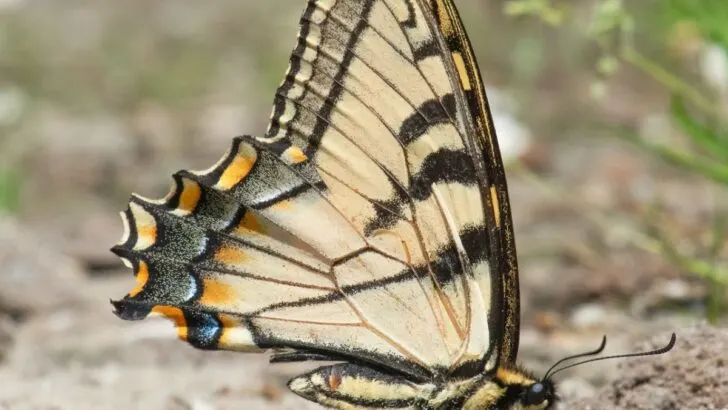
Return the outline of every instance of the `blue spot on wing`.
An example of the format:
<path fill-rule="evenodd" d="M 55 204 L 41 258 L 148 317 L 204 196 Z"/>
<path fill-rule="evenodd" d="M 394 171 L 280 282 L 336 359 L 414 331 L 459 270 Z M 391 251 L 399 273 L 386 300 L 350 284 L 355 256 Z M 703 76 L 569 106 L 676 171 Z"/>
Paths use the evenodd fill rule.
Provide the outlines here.
<path fill-rule="evenodd" d="M 188 324 L 188 342 L 195 347 L 202 349 L 217 349 L 219 338 L 222 332 L 222 326 L 215 314 L 209 313 L 186 312 L 185 316 Z"/>

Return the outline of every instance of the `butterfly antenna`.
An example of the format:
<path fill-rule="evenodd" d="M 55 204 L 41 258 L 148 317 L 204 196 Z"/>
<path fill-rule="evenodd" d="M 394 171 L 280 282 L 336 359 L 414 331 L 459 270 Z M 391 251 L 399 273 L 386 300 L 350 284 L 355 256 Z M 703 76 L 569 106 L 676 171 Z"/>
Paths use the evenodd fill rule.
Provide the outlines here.
<path fill-rule="evenodd" d="M 549 375 L 552 377 L 557 373 L 572 367 L 578 366 L 584 364 L 591 362 L 612 359 L 634 357 L 638 357 L 655 355 L 659 355 L 665 353 L 669 351 L 674 347 L 676 340 L 676 334 L 673 332 L 670 341 L 664 346 L 658 349 L 650 351 L 636 353 L 615 355 L 600 357 L 586 360 L 565 366 L 558 369 L 554 371 Z"/>
<path fill-rule="evenodd" d="M 607 339 L 605 334 L 599 347 L 595 350 L 566 357 L 559 360 L 554 364 L 548 370 L 542 380 L 547 380 L 551 371 L 559 365 L 567 361 L 583 357 L 596 355 L 602 352 L 606 345 L 606 341 Z"/>

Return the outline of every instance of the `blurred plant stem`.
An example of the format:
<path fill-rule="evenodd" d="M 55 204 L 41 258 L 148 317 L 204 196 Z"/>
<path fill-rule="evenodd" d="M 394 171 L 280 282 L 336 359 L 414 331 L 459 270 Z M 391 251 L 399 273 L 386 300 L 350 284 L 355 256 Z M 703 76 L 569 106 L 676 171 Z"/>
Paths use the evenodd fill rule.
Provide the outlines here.
<path fill-rule="evenodd" d="M 725 124 L 723 116 L 727 107 L 718 97 L 709 98 L 695 86 L 688 84 L 670 70 L 647 58 L 636 49 L 631 37 L 632 31 L 626 32 L 619 55 L 624 62 L 638 69 L 655 80 L 671 93 L 672 99 L 670 118 L 674 126 L 686 137 L 689 144 L 685 147 L 651 141 L 647 136 L 623 129 L 618 134 L 666 161 L 686 171 L 719 184 L 718 190 L 725 191 L 728 186 L 728 139 L 721 131 Z M 726 237 L 724 223 L 713 223 L 711 231 L 712 242 L 709 255 L 697 258 L 682 252 L 674 246 L 675 240 L 655 225 L 654 233 L 661 245 L 662 253 L 669 260 L 689 272 L 706 280 L 709 292 L 706 309 L 708 321 L 715 324 L 721 314 L 725 313 L 725 303 L 728 286 L 725 281 L 725 267 L 720 266 L 720 253 Z M 728 26 L 712 24 L 715 2 L 707 1 L 700 5 L 682 0 L 665 1 L 665 11 L 671 13 L 674 25 L 688 21 L 696 26 L 696 31 L 702 35 L 702 52 L 706 54 L 707 46 L 713 39 L 728 39 Z M 724 60 L 728 57 L 728 42 L 719 41 L 712 44 L 719 47 Z M 714 221 L 725 221 L 726 215 L 718 208 Z M 727 64 L 723 61 L 716 69 L 725 69 Z M 708 83 L 712 79 L 704 78 L 704 82 Z M 726 79 L 725 72 L 719 78 Z M 691 110 L 686 107 L 685 102 L 689 103 Z M 723 32 L 716 35 L 716 30 Z"/>
<path fill-rule="evenodd" d="M 19 210 L 19 201 L 21 186 L 20 176 L 11 169 L 4 167 L 0 167 L 0 214 L 7 213 L 13 214 Z"/>
<path fill-rule="evenodd" d="M 712 114 L 719 115 L 715 102 L 705 97 L 701 92 L 666 69 L 657 63 L 647 58 L 641 54 L 634 48 L 630 46 L 623 49 L 621 53 L 621 58 L 626 62 L 653 78 L 672 93 L 681 95 L 688 99 L 698 107 L 703 110 Z"/>
<path fill-rule="evenodd" d="M 20 197 L 23 184 L 21 174 L 19 170 L 19 162 L 28 148 L 20 136 L 11 132 L 12 127 L 0 127 L 0 134 L 2 134 L 0 141 L 0 213 L 14 214 L 18 212 L 20 208 Z"/>
<path fill-rule="evenodd" d="M 635 32 L 654 34 L 652 28 L 644 29 L 639 24 L 648 25 L 643 18 L 636 18 L 628 9 L 624 0 L 594 0 L 592 20 L 586 33 L 578 28 L 584 23 L 559 14 L 560 19 L 553 19 L 555 5 L 549 0 L 510 0 L 504 8 L 505 14 L 512 16 L 531 16 L 558 27 L 565 22 L 574 23 L 567 29 L 582 33 L 601 49 L 602 56 L 597 63 L 596 70 L 600 79 L 591 87 L 595 97 L 605 95 L 605 81 L 624 65 L 632 67 L 650 77 L 667 90 L 672 97 L 671 111 L 667 113 L 675 131 L 679 131 L 684 144 L 677 144 L 667 138 L 672 130 L 661 130 L 661 135 L 649 136 L 625 127 L 614 125 L 601 126 L 652 154 L 695 176 L 717 183 L 717 190 L 724 192 L 728 189 L 728 136 L 725 132 L 726 122 L 724 117 L 728 107 L 728 13 L 724 0 L 666 0 L 655 3 L 650 15 L 667 23 L 665 32 L 660 32 L 660 42 L 669 43 L 669 30 L 688 27 L 687 36 L 681 41 L 701 46 L 692 53 L 704 57 L 699 61 L 704 65 L 702 81 L 685 81 L 674 71 L 641 53 L 635 41 Z M 635 245 L 648 252 L 658 253 L 681 269 L 705 280 L 709 289 L 706 312 L 710 323 L 716 323 L 719 315 L 725 312 L 725 301 L 728 290 L 728 264 L 720 262 L 728 258 L 720 252 L 725 252 L 727 211 L 716 206 L 714 226 L 705 228 L 710 231 L 712 242 L 709 255 L 697 252 L 689 253 L 675 247 L 676 239 L 657 224 L 652 225 L 649 233 L 632 230 L 630 237 Z M 578 209 L 605 230 L 610 227 L 603 215 L 580 203 L 578 198 L 569 198 L 565 203 Z M 521 171 L 535 181 L 539 178 L 527 172 L 522 167 Z M 713 86 L 716 92 L 706 97 L 706 90 Z"/>

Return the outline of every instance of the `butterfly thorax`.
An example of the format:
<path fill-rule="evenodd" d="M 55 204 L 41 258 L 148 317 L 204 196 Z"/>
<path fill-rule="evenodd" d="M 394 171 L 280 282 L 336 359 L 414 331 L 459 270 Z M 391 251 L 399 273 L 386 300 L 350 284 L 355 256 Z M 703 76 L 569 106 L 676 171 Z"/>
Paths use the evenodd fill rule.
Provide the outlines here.
<path fill-rule="evenodd" d="M 481 375 L 461 382 L 452 382 L 435 397 L 430 402 L 432 408 L 440 410 L 460 409 L 469 410 L 541 410 L 550 409 L 554 401 L 553 384 L 549 381 L 538 381 L 521 371 L 501 368 L 492 376 Z"/>
<path fill-rule="evenodd" d="M 494 376 L 485 380 L 476 391 L 472 393 L 464 404 L 463 409 L 498 409 L 521 410 L 543 410 L 551 408 L 555 401 L 554 384 L 549 380 L 540 381 L 532 377 L 527 373 L 520 370 L 514 370 L 501 368 L 496 371 Z"/>

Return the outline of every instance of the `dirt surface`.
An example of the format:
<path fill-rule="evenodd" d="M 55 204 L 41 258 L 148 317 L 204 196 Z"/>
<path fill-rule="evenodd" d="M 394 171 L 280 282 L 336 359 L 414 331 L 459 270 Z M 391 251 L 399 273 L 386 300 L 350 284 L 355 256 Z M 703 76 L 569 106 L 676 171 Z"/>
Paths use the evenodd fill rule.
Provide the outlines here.
<path fill-rule="evenodd" d="M 25 275 L 35 278 L 35 291 L 25 294 L 22 304 L 0 292 L 0 306 L 16 306 L 0 316 L 0 409 L 196 409 L 318 409 L 285 390 L 285 381 L 311 365 L 269 365 L 265 355 L 197 351 L 176 339 L 171 324 L 163 320 L 126 323 L 114 318 L 108 299 L 126 293 L 134 280 L 126 270 L 90 275 L 69 258 L 44 241 L 12 219 L 2 218 L 3 238 L 0 248 L 13 250 L 2 254 L 0 264 L 4 270 L 2 289 L 23 288 L 15 282 Z M 563 409 L 704 409 L 724 409 L 728 379 L 724 360 L 728 345 L 728 332 L 708 327 L 692 328 L 683 320 L 665 318 L 644 322 L 603 304 L 591 304 L 574 313 L 575 317 L 546 332 L 527 323 L 522 331 L 521 358 L 527 367 L 540 371 L 555 360 L 566 355 L 591 349 L 599 342 L 602 332 L 610 335 L 608 351 L 612 353 L 642 350 L 645 341 L 660 333 L 654 343 L 663 343 L 668 339 L 663 329 L 673 328 L 680 336 L 675 350 L 663 356 L 628 360 L 617 367 L 619 361 L 607 361 L 581 366 L 557 377 Z M 533 311 L 527 309 L 526 318 L 533 317 Z M 601 391 L 594 387 L 607 383 Z"/>
<path fill-rule="evenodd" d="M 309 365 L 268 365 L 267 356 L 197 351 L 178 341 L 167 321 L 123 322 L 114 316 L 108 300 L 120 298 L 135 286 L 133 276 L 108 250 L 122 234 L 118 212 L 124 208 L 130 191 L 153 197 L 163 196 L 176 169 L 206 169 L 224 153 L 234 135 L 263 133 L 274 92 L 285 70 L 303 0 L 201 2 L 192 0 L 127 1 L 69 0 L 0 0 L 0 234 L 0 410 L 136 410 L 317 409 L 285 389 L 286 381 Z M 599 120 L 640 127 L 664 120 L 668 96 L 640 73 L 624 69 L 608 86 L 606 97 L 598 102 L 589 96 L 594 67 L 581 64 L 594 50 L 573 35 L 570 52 L 540 26 L 502 18 L 502 1 L 460 0 L 459 4 L 480 60 L 502 146 L 513 145 L 514 135 L 530 129 L 519 154 L 533 175 L 514 168 L 507 169 L 521 273 L 522 330 L 519 357 L 522 365 L 540 375 L 559 358 L 596 348 L 603 334 L 608 335 L 607 354 L 630 353 L 665 342 L 673 331 L 679 335 L 676 350 L 663 356 L 599 362 L 574 368 L 556 376 L 563 409 L 728 409 L 725 358 L 728 352 L 725 315 L 714 329 L 704 325 L 710 285 L 664 256 L 649 233 L 656 226 L 696 257 L 727 264 L 728 243 L 711 244 L 707 238 L 719 210 L 728 209 L 721 191 L 705 181 L 655 161 L 651 156 L 610 136 L 599 135 L 584 125 Z M 514 56 L 516 48 L 542 38 L 545 60 L 530 80 Z M 658 135 L 672 135 L 675 130 L 657 127 Z"/>
<path fill-rule="evenodd" d="M 644 410 L 700 409 L 711 410 L 719 410 L 728 409 L 728 330 L 703 326 L 698 328 L 681 330 L 675 349 L 668 354 L 626 361 L 620 366 L 616 377 L 588 399 L 569 401 L 565 402 L 563 408 L 587 409 Z M 655 348 L 669 337 L 665 335 L 654 339 Z"/>

